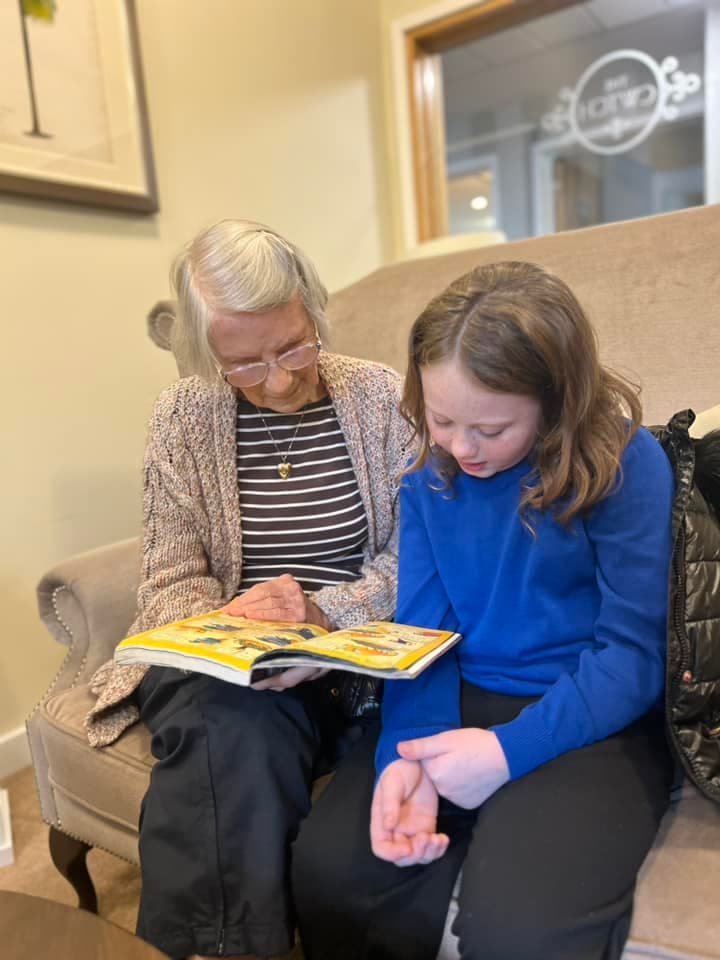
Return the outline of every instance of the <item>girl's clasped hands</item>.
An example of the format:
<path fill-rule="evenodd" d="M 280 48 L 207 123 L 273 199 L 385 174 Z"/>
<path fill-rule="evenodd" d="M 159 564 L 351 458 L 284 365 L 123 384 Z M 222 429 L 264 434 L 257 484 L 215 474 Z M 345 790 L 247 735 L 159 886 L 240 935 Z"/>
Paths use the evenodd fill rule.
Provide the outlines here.
<path fill-rule="evenodd" d="M 402 758 L 391 763 L 383 772 L 376 786 L 372 804 L 370 830 L 372 849 L 376 856 L 402 866 L 427 863 L 442 857 L 450 841 L 446 834 L 436 832 L 440 796 L 465 809 L 478 808 L 511 778 L 506 759 L 497 737 L 491 730 L 465 727 L 399 743 L 398 750 Z"/>

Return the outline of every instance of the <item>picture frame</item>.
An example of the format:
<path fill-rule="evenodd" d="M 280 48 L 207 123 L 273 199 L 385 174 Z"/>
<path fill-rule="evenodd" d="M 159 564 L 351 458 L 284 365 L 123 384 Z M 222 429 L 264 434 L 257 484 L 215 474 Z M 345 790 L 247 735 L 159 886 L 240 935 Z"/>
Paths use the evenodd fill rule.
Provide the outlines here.
<path fill-rule="evenodd" d="M 0 192 L 149 214 L 155 213 L 159 207 L 134 0 L 4 0 L 0 5 L 0 138 Z"/>

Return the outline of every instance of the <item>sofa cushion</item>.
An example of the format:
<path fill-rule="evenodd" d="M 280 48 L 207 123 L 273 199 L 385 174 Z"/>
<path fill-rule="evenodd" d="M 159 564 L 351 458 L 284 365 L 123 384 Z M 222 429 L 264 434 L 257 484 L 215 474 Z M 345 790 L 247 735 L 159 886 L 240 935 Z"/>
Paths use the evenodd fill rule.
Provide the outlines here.
<path fill-rule="evenodd" d="M 685 784 L 678 801 L 672 804 L 661 825 L 660 831 L 640 873 L 630 942 L 625 953 L 626 960 L 644 957 L 697 960 L 718 960 L 720 954 L 720 808 L 702 795 L 690 784 Z"/>
<path fill-rule="evenodd" d="M 720 429 L 720 403 L 718 405 L 697 413 L 696 419 L 690 429 L 691 436 L 701 438 L 711 431 Z"/>

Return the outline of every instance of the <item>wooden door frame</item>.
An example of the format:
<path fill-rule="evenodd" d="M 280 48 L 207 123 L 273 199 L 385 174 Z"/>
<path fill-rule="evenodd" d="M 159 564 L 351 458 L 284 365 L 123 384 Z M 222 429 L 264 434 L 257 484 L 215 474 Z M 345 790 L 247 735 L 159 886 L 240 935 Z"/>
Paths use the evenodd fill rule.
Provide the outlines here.
<path fill-rule="evenodd" d="M 484 0 L 470 4 L 465 0 L 452 0 L 397 21 L 392 25 L 398 131 L 400 151 L 401 178 L 409 178 L 409 184 L 403 183 L 404 228 L 406 248 L 447 233 L 447 192 L 442 85 L 440 54 L 455 46 L 577 4 L 584 0 Z"/>

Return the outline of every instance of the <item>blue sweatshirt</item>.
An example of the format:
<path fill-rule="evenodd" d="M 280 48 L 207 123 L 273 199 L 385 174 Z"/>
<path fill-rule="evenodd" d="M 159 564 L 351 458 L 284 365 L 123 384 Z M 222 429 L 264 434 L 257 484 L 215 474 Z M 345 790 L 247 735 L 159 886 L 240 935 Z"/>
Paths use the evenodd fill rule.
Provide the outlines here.
<path fill-rule="evenodd" d="M 664 685 L 667 598 L 671 548 L 672 471 L 667 456 L 651 434 L 641 429 L 632 439 L 622 458 L 622 485 L 586 515 L 564 528 L 548 513 L 534 513 L 535 539 L 522 524 L 518 512 L 522 481 L 532 469 L 527 461 L 485 480 L 459 473 L 449 491 L 437 491 L 438 479 L 430 464 L 404 478 L 400 496 L 400 534 L 397 621 L 461 632 L 463 640 L 416 679 L 385 682 L 382 732 L 376 756 L 378 774 L 397 757 L 396 743 L 460 727 L 460 678 L 491 692 L 541 699 L 523 709 L 513 721 L 493 727 L 505 754 L 513 780 L 569 750 L 603 739 L 629 725 L 657 702 Z"/>

